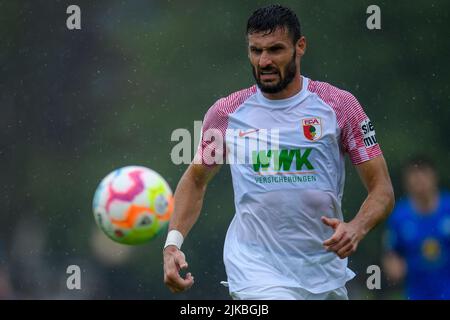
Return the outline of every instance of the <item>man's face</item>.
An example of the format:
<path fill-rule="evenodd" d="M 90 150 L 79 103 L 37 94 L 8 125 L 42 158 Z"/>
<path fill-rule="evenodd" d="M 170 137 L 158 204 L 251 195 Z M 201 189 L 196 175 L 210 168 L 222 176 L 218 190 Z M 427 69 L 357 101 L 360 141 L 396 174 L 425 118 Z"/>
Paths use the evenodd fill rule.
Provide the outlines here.
<path fill-rule="evenodd" d="M 254 77 L 258 86 L 262 92 L 269 93 L 277 93 L 283 90 L 291 83 L 295 76 L 299 71 L 299 66 L 297 63 L 297 57 L 303 55 L 304 45 L 304 38 L 302 37 L 295 46 L 286 28 L 277 28 L 274 32 L 267 34 L 263 32 L 253 33 L 248 35 L 248 53 L 251 64 Z"/>
<path fill-rule="evenodd" d="M 420 169 L 410 169 L 407 173 L 405 179 L 406 188 L 410 194 L 414 197 L 419 197 L 424 195 L 429 194 L 435 191 L 437 187 L 437 179 L 436 175 L 432 169 L 428 168 L 424 168 Z"/>

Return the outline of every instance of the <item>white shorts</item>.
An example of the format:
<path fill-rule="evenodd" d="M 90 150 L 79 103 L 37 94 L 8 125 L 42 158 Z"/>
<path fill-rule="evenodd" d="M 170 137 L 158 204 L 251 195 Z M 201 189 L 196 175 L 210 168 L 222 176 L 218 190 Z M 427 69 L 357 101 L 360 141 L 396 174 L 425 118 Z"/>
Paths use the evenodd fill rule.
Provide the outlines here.
<path fill-rule="evenodd" d="M 346 290 L 345 286 L 326 292 L 315 294 L 304 289 L 296 287 L 273 286 L 271 287 L 261 287 L 243 290 L 243 291 L 230 292 L 230 296 L 235 300 L 348 300 L 347 290 Z"/>

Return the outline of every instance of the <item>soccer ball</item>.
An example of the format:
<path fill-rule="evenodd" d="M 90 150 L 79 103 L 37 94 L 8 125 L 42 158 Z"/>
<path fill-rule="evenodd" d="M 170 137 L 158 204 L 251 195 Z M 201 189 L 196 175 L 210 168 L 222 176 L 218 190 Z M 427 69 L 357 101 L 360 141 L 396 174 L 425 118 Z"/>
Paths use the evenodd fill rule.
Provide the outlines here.
<path fill-rule="evenodd" d="M 173 198 L 171 189 L 163 177 L 153 170 L 139 166 L 128 166 L 116 170 L 107 175 L 100 183 L 95 193 L 93 201 L 93 211 L 96 223 L 103 232 L 110 238 L 119 243 L 132 245 L 144 243 L 152 239 L 167 227 L 170 218 L 173 211 Z"/>

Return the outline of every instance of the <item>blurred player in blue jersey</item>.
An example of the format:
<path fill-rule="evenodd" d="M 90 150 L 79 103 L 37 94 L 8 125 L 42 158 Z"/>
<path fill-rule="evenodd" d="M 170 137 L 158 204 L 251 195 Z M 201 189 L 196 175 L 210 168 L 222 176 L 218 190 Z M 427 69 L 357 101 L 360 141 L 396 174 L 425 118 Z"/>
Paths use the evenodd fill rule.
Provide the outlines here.
<path fill-rule="evenodd" d="M 389 279 L 396 283 L 405 277 L 406 293 L 406 299 L 450 299 L 450 193 L 439 190 L 437 173 L 432 162 L 424 158 L 419 157 L 406 164 L 403 174 L 404 183 L 408 196 L 399 201 L 394 212 L 388 222 L 388 252 L 384 259 L 384 266 Z"/>

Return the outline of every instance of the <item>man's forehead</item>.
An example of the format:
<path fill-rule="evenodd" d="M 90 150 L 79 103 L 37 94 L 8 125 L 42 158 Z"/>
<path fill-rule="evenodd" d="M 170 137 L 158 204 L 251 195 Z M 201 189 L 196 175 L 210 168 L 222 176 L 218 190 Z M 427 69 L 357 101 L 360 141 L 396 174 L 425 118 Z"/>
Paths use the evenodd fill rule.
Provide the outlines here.
<path fill-rule="evenodd" d="M 285 42 L 292 42 L 287 28 L 279 27 L 272 32 L 266 31 L 250 33 L 247 37 L 249 46 L 268 46 L 272 45 L 276 43 Z"/>
<path fill-rule="evenodd" d="M 420 175 L 434 175 L 435 173 L 435 172 L 432 168 L 428 167 L 410 167 L 412 168 L 408 168 L 406 172 L 406 176 L 408 177 Z"/>

